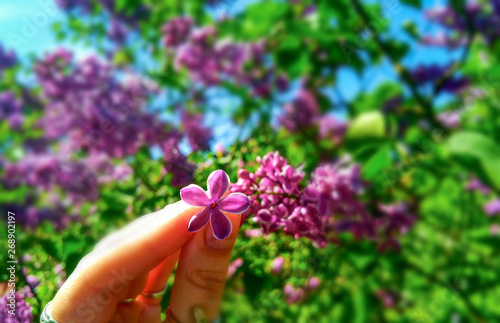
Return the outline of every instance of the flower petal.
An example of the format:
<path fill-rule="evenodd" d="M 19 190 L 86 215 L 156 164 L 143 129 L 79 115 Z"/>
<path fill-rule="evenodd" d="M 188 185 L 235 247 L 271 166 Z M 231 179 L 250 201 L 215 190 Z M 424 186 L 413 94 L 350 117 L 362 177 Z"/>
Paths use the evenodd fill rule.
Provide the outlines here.
<path fill-rule="evenodd" d="M 222 170 L 216 170 L 210 174 L 207 180 L 207 186 L 211 202 L 217 202 L 224 194 L 228 190 L 230 185 L 230 181 L 228 175 Z"/>
<path fill-rule="evenodd" d="M 241 193 L 232 193 L 227 196 L 221 199 L 217 204 L 220 210 L 228 213 L 235 214 L 240 214 L 244 212 L 249 208 L 251 204 L 249 198 L 245 194 Z"/>
<path fill-rule="evenodd" d="M 188 204 L 194 206 L 199 206 L 205 207 L 211 204 L 209 199 L 206 193 L 202 188 L 197 185 L 192 184 L 180 190 L 180 195 L 182 200 Z"/>
<path fill-rule="evenodd" d="M 221 240 L 228 237 L 231 233 L 232 229 L 232 224 L 229 218 L 218 209 L 214 208 L 212 211 L 211 217 L 210 219 L 213 230 L 214 236 L 216 239 Z"/>
<path fill-rule="evenodd" d="M 205 208 L 199 212 L 194 216 L 191 218 L 188 227 L 188 231 L 190 232 L 194 232 L 198 231 L 204 227 L 208 222 L 210 219 L 211 209 L 209 208 Z"/>

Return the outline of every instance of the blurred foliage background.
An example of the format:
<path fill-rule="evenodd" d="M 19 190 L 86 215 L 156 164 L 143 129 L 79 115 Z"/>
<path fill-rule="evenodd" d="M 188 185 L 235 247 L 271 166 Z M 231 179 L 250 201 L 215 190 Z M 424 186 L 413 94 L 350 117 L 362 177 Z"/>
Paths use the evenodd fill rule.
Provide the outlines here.
<path fill-rule="evenodd" d="M 7 214 L 16 214 L 17 297 L 23 312 L 16 315 L 18 322 L 34 322 L 79 261 L 102 237 L 144 214 L 179 200 L 179 189 L 192 182 L 204 186 L 209 172 L 224 168 L 234 184 L 231 190 L 249 193 L 254 205 L 245 217 L 229 271 L 221 321 L 225 322 L 500 322 L 500 299 L 498 244 L 500 204 L 500 110 L 498 98 L 500 79 L 500 0 L 460 1 L 393 0 L 373 1 L 289 0 L 231 1 L 43 0 L 31 3 L 30 13 L 13 25 L 0 24 L 0 207 L 2 215 L 0 249 L 2 264 L 7 262 Z M 7 292 L 8 271 L 0 271 L 1 293 Z M 0 301 L 0 321 L 7 318 L 5 294 Z M 54 36 L 42 48 L 37 38 L 48 33 Z M 17 14 L 6 4 L 0 18 Z"/>

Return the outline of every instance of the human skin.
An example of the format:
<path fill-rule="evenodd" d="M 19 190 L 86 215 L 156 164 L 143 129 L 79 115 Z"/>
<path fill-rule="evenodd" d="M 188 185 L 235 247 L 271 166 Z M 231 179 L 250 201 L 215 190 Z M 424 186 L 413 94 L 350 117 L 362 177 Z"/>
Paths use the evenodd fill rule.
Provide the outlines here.
<path fill-rule="evenodd" d="M 240 224 L 240 215 L 226 214 L 232 222 L 233 230 L 228 238 L 221 240 L 215 239 L 210 223 L 199 231 L 194 233 L 187 231 L 189 221 L 201 208 L 191 206 L 180 200 L 159 211 L 140 217 L 122 229 L 106 237 L 95 246 L 94 250 L 82 259 L 75 270 L 58 292 L 52 302 L 50 313 L 58 323 L 103 322 L 161 322 L 161 299 L 144 298 L 141 293 L 153 293 L 162 291 L 178 261 L 170 301 L 171 316 L 162 322 L 196 322 L 194 308 L 200 309 L 209 322 L 217 318 L 219 311 L 231 254 L 237 235 Z M 133 303 L 121 303 L 124 299 L 136 297 Z"/>

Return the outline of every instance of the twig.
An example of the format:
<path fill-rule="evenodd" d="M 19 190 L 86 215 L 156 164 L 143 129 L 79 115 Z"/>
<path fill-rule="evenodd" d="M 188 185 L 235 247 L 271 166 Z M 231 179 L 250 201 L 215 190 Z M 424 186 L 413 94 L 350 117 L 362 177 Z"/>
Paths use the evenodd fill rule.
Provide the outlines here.
<path fill-rule="evenodd" d="M 390 49 L 386 43 L 381 39 L 377 33 L 373 33 L 373 38 L 380 49 L 390 61 L 399 77 L 403 81 L 407 84 L 413 96 L 416 100 L 423 108 L 427 119 L 435 127 L 443 128 L 441 124 L 434 114 L 432 103 L 422 96 L 422 95 L 418 90 L 416 82 L 412 77 L 408 69 L 406 68 L 394 59 L 391 54 Z M 358 13 L 365 24 L 370 25 L 370 17 L 361 4 L 359 0 L 353 0 L 352 2 L 357 13 Z"/>

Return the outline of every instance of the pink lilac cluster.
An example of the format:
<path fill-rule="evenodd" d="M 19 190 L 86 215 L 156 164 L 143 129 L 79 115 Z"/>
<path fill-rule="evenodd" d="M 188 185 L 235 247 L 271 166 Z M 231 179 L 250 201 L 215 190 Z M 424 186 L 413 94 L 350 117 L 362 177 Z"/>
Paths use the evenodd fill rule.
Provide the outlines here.
<path fill-rule="evenodd" d="M 147 82 L 133 77 L 123 82 L 117 81 L 113 74 L 112 68 L 98 60 L 95 56 L 91 56 L 79 62 L 74 62 L 71 53 L 62 48 L 38 61 L 35 67 L 35 71 L 42 88 L 43 98 L 47 101 L 45 114 L 40 123 L 46 130 L 45 136 L 49 139 L 65 137 L 72 143 L 74 150 L 82 149 L 92 152 L 104 152 L 113 157 L 122 157 L 134 154 L 143 145 L 149 146 L 163 142 L 167 137 L 166 125 L 159 121 L 155 116 L 145 112 L 142 108 L 147 99 L 149 93 L 154 92 L 155 88 Z"/>
<path fill-rule="evenodd" d="M 382 252 L 391 249 L 398 251 L 401 248 L 397 238 L 401 235 L 407 233 L 409 229 L 413 226 L 416 220 L 416 216 L 411 213 L 406 203 L 399 202 L 399 203 L 387 205 L 380 204 L 378 208 L 380 212 L 379 217 L 374 217 L 373 224 L 380 241 L 379 248 Z"/>
<path fill-rule="evenodd" d="M 397 295 L 393 292 L 381 289 L 375 291 L 375 296 L 381 301 L 385 308 L 391 308 L 395 306 L 396 298 L 397 300 Z"/>
<path fill-rule="evenodd" d="M 178 17 L 169 21 L 162 27 L 163 35 L 163 45 L 175 55 L 175 69 L 185 68 L 188 72 L 191 79 L 209 86 L 215 86 L 226 80 L 233 81 L 240 85 L 250 88 L 253 95 L 264 97 L 269 96 L 274 86 L 280 91 L 287 88 L 287 78 L 283 75 L 279 75 L 265 64 L 265 44 L 261 41 L 253 43 L 238 43 L 225 39 L 219 39 L 217 31 L 212 26 L 196 27 L 190 18 Z"/>
<path fill-rule="evenodd" d="M 16 65 L 17 63 L 17 58 L 15 52 L 11 50 L 7 51 L 0 43 L 0 76 L 3 74 L 3 70 L 10 68 Z"/>
<path fill-rule="evenodd" d="M 304 297 L 305 293 L 304 289 L 301 287 L 296 288 L 291 284 L 289 283 L 285 285 L 284 290 L 284 295 L 287 302 L 287 303 L 292 304 L 299 302 Z"/>
<path fill-rule="evenodd" d="M 438 121 L 447 128 L 454 129 L 458 128 L 460 126 L 461 116 L 461 111 L 442 111 L 444 112 L 440 112 L 437 116 Z"/>
<path fill-rule="evenodd" d="M 210 150 L 210 142 L 213 137 L 212 130 L 209 128 L 203 125 L 203 113 L 193 113 L 183 110 L 181 113 L 181 123 L 183 130 L 187 138 L 189 145 L 194 152 L 201 150 L 206 151 Z"/>
<path fill-rule="evenodd" d="M 16 98 L 12 92 L 8 91 L 6 92 L 0 92 L 0 120 L 6 120 L 12 129 L 17 129 L 21 127 L 24 121 L 24 117 L 22 111 L 22 102 Z"/>
<path fill-rule="evenodd" d="M 191 17 L 178 17 L 171 20 L 164 24 L 162 28 L 163 38 L 163 45 L 168 48 L 169 47 L 176 47 L 186 41 L 190 33 L 193 26 L 193 21 Z"/>
<path fill-rule="evenodd" d="M 490 216 L 499 215 L 500 213 L 500 198 L 498 198 L 490 201 L 484 205 L 484 211 Z"/>
<path fill-rule="evenodd" d="M 490 0 L 492 10 L 488 10 L 487 7 L 475 2 L 467 2 L 464 15 L 460 15 L 451 6 L 439 6 L 426 12 L 426 16 L 428 19 L 441 25 L 452 31 L 459 32 L 463 32 L 467 30 L 468 20 L 469 20 L 472 28 L 482 34 L 487 44 L 493 44 L 500 36 L 500 12 L 500 5 L 498 0 Z M 450 41 L 443 44 L 445 46 L 453 48 L 459 40 L 456 38 L 450 38 Z M 461 42 L 465 43 L 465 39 Z"/>
<path fill-rule="evenodd" d="M 453 37 L 443 32 L 432 35 L 425 35 L 421 37 L 420 42 L 423 44 L 432 46 L 445 47 L 452 49 L 455 49 L 466 45 L 467 41 L 465 38 L 458 36 Z"/>
<path fill-rule="evenodd" d="M 481 182 L 477 177 L 474 177 L 467 183 L 466 188 L 467 190 L 474 191 L 479 191 L 484 195 L 488 195 L 491 191 L 491 189 L 486 185 Z"/>
<path fill-rule="evenodd" d="M 91 154 L 83 159 L 75 160 L 59 158 L 61 156 L 50 154 L 39 154 L 29 153 L 22 159 L 16 162 L 5 162 L 5 172 L 1 179 L 4 186 L 11 189 L 24 184 L 42 189 L 50 192 L 57 184 L 73 203 L 77 203 L 85 201 L 95 201 L 98 197 L 98 185 L 106 182 L 125 179 L 131 174 L 131 169 L 125 165 L 119 165 L 115 166 L 107 156 L 103 154 Z"/>
<path fill-rule="evenodd" d="M 239 267 L 241 267 L 243 264 L 243 259 L 241 258 L 237 258 L 232 262 L 230 263 L 228 268 L 227 275 L 228 278 L 233 276 L 235 274 Z"/>
<path fill-rule="evenodd" d="M 291 283 L 287 283 L 284 287 L 283 292 L 287 303 L 292 304 L 296 303 L 302 300 L 306 295 L 306 293 L 309 293 L 316 289 L 320 286 L 321 282 L 318 277 L 311 277 L 307 282 L 305 286 L 295 288 Z"/>
<path fill-rule="evenodd" d="M 80 216 L 74 211 L 68 210 L 68 202 L 63 200 L 55 193 L 51 193 L 42 201 L 48 206 L 34 206 L 37 201 L 36 196 L 32 193 L 28 193 L 25 197 L 22 204 L 4 203 L 6 204 L 0 206 L 0 211 L 5 212 L 9 211 L 15 213 L 19 224 L 26 228 L 33 229 L 37 227 L 42 222 L 46 220 L 50 222 L 56 230 L 61 231 L 71 222 L 80 220 Z M 0 178 L 0 182 L 1 184 L 4 181 Z"/>
<path fill-rule="evenodd" d="M 362 181 L 359 165 L 353 163 L 347 158 L 341 159 L 334 163 L 319 166 L 312 174 L 309 182 L 303 187 L 301 183 L 305 174 L 300 168 L 294 168 L 277 152 L 270 152 L 262 158 L 258 157 L 257 161 L 260 165 L 254 174 L 244 169 L 239 169 L 238 180 L 231 188 L 231 192 L 241 192 L 250 197 L 251 207 L 243 216 L 255 215 L 253 220 L 261 224 L 262 232 L 269 233 L 280 229 L 296 238 L 307 237 L 322 248 L 329 242 L 335 241 L 337 233 L 346 231 L 350 232 L 357 238 L 367 238 L 379 244 L 382 250 L 392 247 L 398 249 L 396 238 L 407 231 L 412 225 L 415 218 L 403 202 L 393 205 L 380 205 L 378 211 L 371 214 L 364 203 L 359 200 L 367 184 Z"/>
<path fill-rule="evenodd" d="M 33 320 L 32 308 L 26 300 L 24 295 L 20 293 L 16 292 L 13 294 L 6 294 L 0 297 L 0 322 L 7 323 L 31 323 Z M 15 302 L 15 306 L 12 308 L 8 305 L 12 303 L 10 302 Z M 14 310 L 14 315 L 8 313 L 12 310 Z M 14 295 L 14 298 L 10 298 L 9 299 L 10 295 Z"/>
<path fill-rule="evenodd" d="M 114 18 L 112 18 L 107 31 L 107 36 L 108 36 L 110 40 L 114 41 L 117 43 L 124 43 L 126 39 L 129 32 L 127 26 L 118 19 Z"/>
<path fill-rule="evenodd" d="M 341 142 L 347 128 L 347 124 L 327 114 L 321 114 L 319 108 L 315 94 L 311 91 L 306 89 L 301 89 L 296 96 L 293 101 L 284 106 L 282 115 L 278 117 L 279 123 L 292 133 L 297 133 L 304 129 L 316 126 L 318 130 L 319 137 L 325 139 L 332 139 L 336 142 Z"/>

